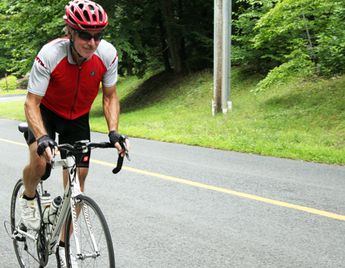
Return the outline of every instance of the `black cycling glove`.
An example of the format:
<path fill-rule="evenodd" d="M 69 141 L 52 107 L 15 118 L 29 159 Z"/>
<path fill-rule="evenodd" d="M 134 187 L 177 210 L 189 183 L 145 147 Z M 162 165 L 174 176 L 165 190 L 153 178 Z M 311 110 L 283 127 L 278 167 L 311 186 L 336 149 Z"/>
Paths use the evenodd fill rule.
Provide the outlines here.
<path fill-rule="evenodd" d="M 109 139 L 111 143 L 115 145 L 115 143 L 119 142 L 120 141 L 126 141 L 124 140 L 129 138 L 125 135 L 122 135 L 118 133 L 115 131 L 110 131 L 108 137 L 109 135 Z"/>
<path fill-rule="evenodd" d="M 38 137 L 37 144 L 37 152 L 39 156 L 42 156 L 45 151 L 46 148 L 49 147 L 53 149 L 54 149 L 55 146 L 57 146 L 57 143 L 53 140 L 47 135 L 44 135 L 39 138 Z"/>

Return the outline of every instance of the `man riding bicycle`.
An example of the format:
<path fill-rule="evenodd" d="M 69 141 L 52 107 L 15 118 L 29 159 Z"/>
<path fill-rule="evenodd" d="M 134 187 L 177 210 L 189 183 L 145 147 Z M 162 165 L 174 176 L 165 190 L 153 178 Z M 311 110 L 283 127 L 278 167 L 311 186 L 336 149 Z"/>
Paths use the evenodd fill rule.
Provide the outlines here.
<path fill-rule="evenodd" d="M 22 217 L 23 221 L 27 227 L 37 231 L 40 227 L 40 216 L 35 191 L 43 175 L 49 176 L 49 163 L 54 157 L 52 149 L 57 145 L 55 141 L 56 133 L 59 134 L 59 143 L 68 143 L 73 144 L 79 140 L 90 140 L 89 113 L 92 104 L 98 93 L 101 81 L 103 94 L 103 108 L 109 131 L 109 139 L 124 157 L 124 152 L 119 143 L 118 125 L 120 112 L 119 101 L 116 90 L 118 59 L 117 51 L 113 45 L 102 39 L 104 29 L 108 24 L 108 16 L 101 6 L 94 2 L 86 0 L 73 0 L 65 7 L 66 13 L 64 17 L 65 27 L 68 36 L 64 38 L 58 38 L 45 45 L 38 54 L 32 67 L 28 85 L 28 91 L 25 103 L 25 112 L 29 130 L 28 140 L 30 153 L 30 161 L 23 171 L 23 178 L 25 190 L 21 199 Z M 81 155 L 76 159 L 78 172 L 82 191 L 88 173 L 90 153 Z M 66 169 L 63 173 L 64 186 L 66 185 L 68 176 Z M 127 137 L 125 141 L 128 151 L 131 145 Z M 61 153 L 61 157 L 66 158 L 65 154 Z M 59 242 L 62 247 L 64 242 Z"/>

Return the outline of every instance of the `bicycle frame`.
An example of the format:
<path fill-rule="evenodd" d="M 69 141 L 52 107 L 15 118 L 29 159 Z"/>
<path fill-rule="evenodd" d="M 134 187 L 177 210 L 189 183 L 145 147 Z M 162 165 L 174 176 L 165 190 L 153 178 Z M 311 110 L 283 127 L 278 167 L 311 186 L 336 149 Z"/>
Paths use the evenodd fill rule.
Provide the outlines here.
<path fill-rule="evenodd" d="M 79 153 L 84 153 L 94 148 L 115 148 L 114 145 L 108 142 L 92 143 L 87 140 L 77 141 L 74 145 L 66 144 L 60 144 L 58 147 L 60 151 L 64 150 L 67 151 L 66 159 L 56 160 L 55 157 L 51 164 L 51 168 L 60 167 L 67 169 L 68 173 L 68 178 L 61 203 L 52 222 L 46 222 L 47 204 L 43 205 L 40 201 L 44 195 L 43 176 L 41 182 L 36 190 L 41 216 L 41 228 L 37 233 L 29 232 L 19 217 L 18 223 L 14 212 L 17 206 L 15 200 L 17 200 L 19 191 L 23 185 L 22 178 L 16 185 L 12 196 L 11 211 L 11 225 L 12 231 L 11 238 L 20 242 L 24 242 L 22 250 L 26 251 L 29 255 L 43 267 L 48 263 L 49 255 L 56 253 L 58 257 L 57 251 L 63 228 L 66 224 L 65 234 L 66 248 L 69 248 L 71 236 L 73 236 L 72 242 L 75 247 L 73 251 L 74 258 L 81 260 L 89 258 L 95 259 L 99 256 L 109 256 L 109 262 L 113 268 L 114 264 L 114 253 L 110 233 L 102 212 L 95 202 L 90 198 L 84 195 L 81 189 L 77 170 L 76 155 Z M 105 232 L 102 240 L 105 241 L 107 250 L 105 255 L 99 253 L 99 241 L 97 231 L 93 233 L 93 218 L 89 213 L 96 215 L 100 221 L 101 229 Z M 125 143 L 126 136 L 122 135 L 118 141 L 123 149 L 128 160 L 130 160 Z M 121 169 L 123 161 L 123 156 L 119 155 L 116 168 L 113 169 L 113 173 L 117 174 Z M 38 256 L 31 250 L 28 250 L 28 246 L 26 239 L 30 240 L 35 246 Z M 17 242 L 14 242 L 16 254 L 21 266 L 23 259 L 21 253 L 18 253 L 18 249 Z M 80 240 L 84 240 L 85 233 L 88 238 L 88 251 L 84 251 L 84 244 L 80 244 Z M 22 125 L 17 126 L 21 132 L 27 133 L 27 124 Z M 85 227 L 86 232 L 77 233 Z M 67 262 L 70 257 L 66 255 Z M 83 220 L 79 227 L 80 220 Z M 97 228 L 95 230 L 99 229 L 96 223 Z"/>
<path fill-rule="evenodd" d="M 49 240 L 49 255 L 53 253 L 56 249 L 57 243 L 60 239 L 62 228 L 67 218 L 68 213 L 70 208 L 72 215 L 76 215 L 75 206 L 75 198 L 79 195 L 84 194 L 81 192 L 78 175 L 76 171 L 76 165 L 75 160 L 73 156 L 67 156 L 65 160 L 59 160 L 54 162 L 53 166 L 59 166 L 67 168 L 68 172 L 68 179 L 60 207 L 58 208 L 56 216 L 53 223 L 51 227 L 51 237 Z M 74 231 L 74 234 L 77 230 L 76 221 L 76 217 L 72 216 L 73 221 Z M 76 234 L 76 241 L 79 241 Z M 77 244 L 77 249 L 79 246 Z"/>
<path fill-rule="evenodd" d="M 47 241 L 48 256 L 56 252 L 60 238 L 62 229 L 66 221 L 70 209 L 73 227 L 73 233 L 76 245 L 76 256 L 80 259 L 85 259 L 91 257 L 96 257 L 100 254 L 98 248 L 88 217 L 88 212 L 86 207 L 83 207 L 81 212 L 83 215 L 87 224 L 87 229 L 93 245 L 94 250 L 94 254 L 84 255 L 82 254 L 78 236 L 78 225 L 77 220 L 79 215 L 76 210 L 76 205 L 78 202 L 78 196 L 83 195 L 80 186 L 75 159 L 74 156 L 70 156 L 68 155 L 65 160 L 57 160 L 52 163 L 52 169 L 54 166 L 67 168 L 68 172 L 68 178 L 61 204 L 57 210 L 55 219 L 52 224 L 49 223 L 45 223 L 44 234 Z M 23 236 L 37 243 L 39 242 L 39 233 L 33 236 L 17 227 L 17 232 Z M 44 191 L 43 182 L 41 182 L 37 191 L 40 197 L 41 198 Z M 38 261 L 34 255 L 32 257 Z"/>

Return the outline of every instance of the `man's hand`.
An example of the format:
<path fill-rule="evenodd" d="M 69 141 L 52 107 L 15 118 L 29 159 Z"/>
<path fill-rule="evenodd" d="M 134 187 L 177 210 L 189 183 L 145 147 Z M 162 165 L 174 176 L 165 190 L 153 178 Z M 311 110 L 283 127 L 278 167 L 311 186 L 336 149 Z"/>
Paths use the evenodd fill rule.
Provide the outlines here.
<path fill-rule="evenodd" d="M 37 139 L 37 151 L 38 155 L 44 159 L 47 163 L 50 163 L 57 152 L 57 143 L 53 140 L 47 135 L 44 135 Z M 53 153 L 53 149 L 54 151 L 54 156 Z"/>
<path fill-rule="evenodd" d="M 130 150 L 130 142 L 127 136 L 126 135 L 122 135 L 118 133 L 115 131 L 110 131 L 108 136 L 110 141 L 117 149 L 118 150 L 118 154 L 121 154 L 121 157 L 123 157 L 126 155 L 125 148 L 122 148 L 119 142 L 122 139 L 124 139 L 125 144 L 127 152 Z"/>

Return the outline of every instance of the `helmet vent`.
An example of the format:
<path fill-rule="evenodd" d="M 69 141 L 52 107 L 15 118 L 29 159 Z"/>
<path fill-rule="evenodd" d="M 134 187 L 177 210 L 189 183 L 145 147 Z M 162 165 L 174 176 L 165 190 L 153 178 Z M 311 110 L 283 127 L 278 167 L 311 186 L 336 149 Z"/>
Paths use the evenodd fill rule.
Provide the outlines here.
<path fill-rule="evenodd" d="M 88 13 L 85 9 L 83 12 L 85 19 L 89 22 L 90 22 L 90 18 Z"/>
<path fill-rule="evenodd" d="M 75 15 L 76 16 L 78 20 L 82 21 L 83 20 L 79 13 L 76 12 Z"/>
<path fill-rule="evenodd" d="M 68 16 L 68 19 L 74 24 L 76 24 L 75 20 L 72 18 L 70 17 L 72 16 Z"/>

